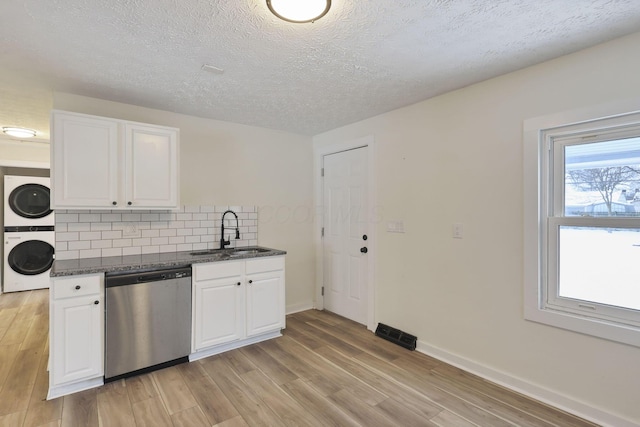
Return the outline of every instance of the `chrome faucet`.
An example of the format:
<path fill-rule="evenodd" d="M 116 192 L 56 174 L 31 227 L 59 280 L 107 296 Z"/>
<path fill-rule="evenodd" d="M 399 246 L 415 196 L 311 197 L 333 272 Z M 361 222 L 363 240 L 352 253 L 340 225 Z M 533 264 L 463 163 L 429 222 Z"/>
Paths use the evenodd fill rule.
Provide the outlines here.
<path fill-rule="evenodd" d="M 221 226 L 221 232 L 220 249 L 224 249 L 227 245 L 230 245 L 230 237 L 228 241 L 224 239 L 225 226 L 224 223 L 225 216 L 228 212 L 234 215 L 236 220 L 236 234 L 235 239 L 240 239 L 239 226 L 238 217 L 236 213 L 231 210 L 228 210 L 223 213 L 222 217 Z"/>

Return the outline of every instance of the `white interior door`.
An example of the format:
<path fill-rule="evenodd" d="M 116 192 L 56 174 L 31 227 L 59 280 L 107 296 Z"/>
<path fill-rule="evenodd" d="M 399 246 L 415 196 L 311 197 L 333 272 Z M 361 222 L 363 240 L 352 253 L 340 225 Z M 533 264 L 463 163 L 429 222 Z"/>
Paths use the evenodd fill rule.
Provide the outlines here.
<path fill-rule="evenodd" d="M 367 196 L 368 169 L 367 164 L 367 146 L 334 154 L 325 155 L 323 159 L 324 177 L 323 185 L 324 219 L 323 257 L 324 299 L 325 309 L 363 324 L 367 324 L 367 282 L 368 260 L 367 250 L 368 216 L 369 210 Z"/>

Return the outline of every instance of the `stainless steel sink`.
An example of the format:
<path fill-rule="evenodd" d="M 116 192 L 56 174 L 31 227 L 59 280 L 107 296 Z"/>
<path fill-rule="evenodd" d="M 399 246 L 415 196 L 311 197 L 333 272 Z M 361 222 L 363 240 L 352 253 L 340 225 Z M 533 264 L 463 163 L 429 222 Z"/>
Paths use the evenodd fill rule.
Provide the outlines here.
<path fill-rule="evenodd" d="M 191 252 L 190 255 L 194 256 L 205 255 L 211 255 L 219 253 L 222 253 L 222 251 L 218 249 L 212 249 L 208 250 L 204 250 L 202 251 Z"/>
<path fill-rule="evenodd" d="M 209 255 L 213 255 L 218 254 L 221 256 L 235 257 L 247 255 L 254 255 L 260 253 L 269 252 L 270 249 L 259 247 L 242 247 L 244 248 L 224 249 L 212 249 L 200 251 L 192 252 L 189 254 L 194 256 Z"/>
<path fill-rule="evenodd" d="M 256 254 L 270 251 L 269 249 L 256 247 L 252 247 L 250 248 L 240 248 L 234 249 L 230 251 L 230 255 L 231 257 L 236 256 L 248 255 L 252 255 Z"/>

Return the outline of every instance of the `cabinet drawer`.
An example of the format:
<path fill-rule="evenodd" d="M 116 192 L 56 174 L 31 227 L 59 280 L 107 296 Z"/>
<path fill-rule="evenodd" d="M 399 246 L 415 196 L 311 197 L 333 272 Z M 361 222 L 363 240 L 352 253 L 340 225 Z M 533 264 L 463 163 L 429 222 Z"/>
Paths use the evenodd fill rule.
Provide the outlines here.
<path fill-rule="evenodd" d="M 227 262 L 218 262 L 199 264 L 193 264 L 193 276 L 195 281 L 199 281 L 222 278 L 240 275 L 244 273 L 244 261 L 229 261 Z"/>
<path fill-rule="evenodd" d="M 285 263 L 284 257 L 280 256 L 275 257 L 265 257 L 254 259 L 247 260 L 246 265 L 246 274 L 251 274 L 279 270 L 283 270 Z"/>
<path fill-rule="evenodd" d="M 101 287 L 102 275 L 93 275 L 89 276 L 74 276 L 62 278 L 56 278 L 52 280 L 53 299 L 59 299 L 86 295 L 99 294 L 101 291 Z"/>

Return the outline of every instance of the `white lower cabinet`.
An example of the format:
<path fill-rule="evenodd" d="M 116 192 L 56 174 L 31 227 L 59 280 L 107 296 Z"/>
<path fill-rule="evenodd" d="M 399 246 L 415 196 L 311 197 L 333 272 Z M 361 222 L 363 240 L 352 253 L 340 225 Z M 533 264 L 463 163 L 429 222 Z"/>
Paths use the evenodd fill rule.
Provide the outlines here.
<path fill-rule="evenodd" d="M 104 274 L 56 278 L 52 280 L 50 296 L 50 328 L 49 399 L 96 386 L 103 383 L 104 325 Z"/>
<path fill-rule="evenodd" d="M 285 265 L 283 256 L 210 263 L 193 265 L 193 332 L 191 361 L 197 359 L 281 335 L 280 331 L 285 327 L 285 295 L 284 272 Z"/>

